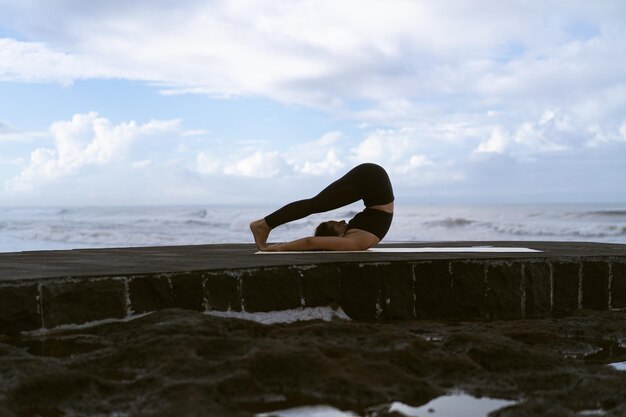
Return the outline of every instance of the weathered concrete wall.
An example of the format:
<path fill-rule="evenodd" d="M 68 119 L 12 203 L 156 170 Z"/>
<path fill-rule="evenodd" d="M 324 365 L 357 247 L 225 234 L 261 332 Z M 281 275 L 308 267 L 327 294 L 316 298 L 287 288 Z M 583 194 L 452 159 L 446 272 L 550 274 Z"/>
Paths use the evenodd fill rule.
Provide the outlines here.
<path fill-rule="evenodd" d="M 339 306 L 353 319 L 375 321 L 425 319 L 516 319 L 565 315 L 577 309 L 591 309 L 600 310 L 626 308 L 626 256 L 562 258 L 531 257 L 524 259 L 444 259 L 379 262 L 342 262 L 301 265 L 267 266 L 249 268 L 142 274 L 0 281 L 0 335 L 113 318 L 121 318 L 165 308 L 176 307 L 201 311 L 213 310 L 258 312 L 330 305 Z"/>

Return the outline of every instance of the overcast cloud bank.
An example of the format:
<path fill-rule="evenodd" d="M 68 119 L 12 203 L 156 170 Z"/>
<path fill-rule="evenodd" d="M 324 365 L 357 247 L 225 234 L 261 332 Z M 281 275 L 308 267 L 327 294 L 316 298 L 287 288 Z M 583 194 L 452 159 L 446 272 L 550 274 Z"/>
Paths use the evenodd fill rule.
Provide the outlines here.
<path fill-rule="evenodd" d="M 286 145 L 270 141 L 221 143 L 207 140 L 204 127 L 189 125 L 182 119 L 135 122 L 132 115 L 116 125 L 106 115 L 70 109 L 71 119 L 51 120 L 49 132 L 16 131 L 7 120 L 0 123 L 0 147 L 31 141 L 32 148 L 18 156 L 4 158 L 4 198 L 8 201 L 28 201 L 28 195 L 41 197 L 56 187 L 103 185 L 91 197 L 115 194 L 113 167 L 126 175 L 152 203 L 160 192 L 170 201 L 205 201 L 222 192 L 228 201 L 238 202 L 246 199 L 228 194 L 227 187 L 236 188 L 251 201 L 291 191 L 283 185 L 296 179 L 310 191 L 362 160 L 383 163 L 405 195 L 419 198 L 434 191 L 460 200 L 473 195 L 491 200 L 515 200 L 624 201 L 617 195 L 626 170 L 626 15 L 626 4 L 619 1 L 587 2 L 558 1 L 513 3 L 490 1 L 398 2 L 358 1 L 219 1 L 215 2 L 117 1 L 94 4 L 68 0 L 53 2 L 0 0 L 0 81 L 16 83 L 58 83 L 70 87 L 80 79 L 136 80 L 151 85 L 163 95 L 203 94 L 225 101 L 259 96 L 288 105 L 304 106 L 355 126 L 352 132 L 335 130 L 318 137 L 304 137 Z M 206 192 L 207 181 L 223 183 Z M 151 147 L 149 137 L 166 145 Z M 267 185 L 257 186 L 253 179 L 262 179 Z"/>

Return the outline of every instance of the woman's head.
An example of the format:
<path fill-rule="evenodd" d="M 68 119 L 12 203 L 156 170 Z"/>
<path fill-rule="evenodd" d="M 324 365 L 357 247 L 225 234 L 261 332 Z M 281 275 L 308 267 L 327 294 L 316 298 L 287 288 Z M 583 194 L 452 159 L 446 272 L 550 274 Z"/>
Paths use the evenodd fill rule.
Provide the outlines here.
<path fill-rule="evenodd" d="M 315 231 L 315 236 L 342 236 L 347 230 L 348 225 L 344 220 L 340 221 L 334 221 L 329 221 L 323 222 L 318 225 Z"/>

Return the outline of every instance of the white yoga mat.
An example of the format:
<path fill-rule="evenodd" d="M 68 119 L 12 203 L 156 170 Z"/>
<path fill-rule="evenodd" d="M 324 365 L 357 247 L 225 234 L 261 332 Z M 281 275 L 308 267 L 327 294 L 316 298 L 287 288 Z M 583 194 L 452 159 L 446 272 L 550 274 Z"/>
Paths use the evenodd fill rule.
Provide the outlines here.
<path fill-rule="evenodd" d="M 264 251 L 259 251 L 255 253 L 264 255 L 269 254 L 311 254 L 356 253 L 523 253 L 542 252 L 539 250 L 521 247 L 504 247 L 482 246 L 473 246 L 471 247 L 429 247 L 387 248 L 371 248 L 366 250 L 356 251 L 278 251 L 274 252 Z"/>

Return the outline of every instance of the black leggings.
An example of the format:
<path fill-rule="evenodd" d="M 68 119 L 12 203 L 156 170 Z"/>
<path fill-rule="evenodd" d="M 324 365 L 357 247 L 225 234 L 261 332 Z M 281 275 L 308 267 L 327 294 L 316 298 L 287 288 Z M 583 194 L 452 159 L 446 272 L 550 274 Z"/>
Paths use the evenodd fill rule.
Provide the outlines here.
<path fill-rule="evenodd" d="M 325 212 L 342 207 L 362 199 L 366 207 L 387 204 L 394 200 L 392 187 L 386 171 L 378 165 L 370 163 L 365 163 L 354 168 L 345 175 L 328 186 L 313 198 L 296 201 L 285 206 L 265 217 L 266 222 L 271 229 L 280 225 L 303 218 L 315 213 Z"/>

